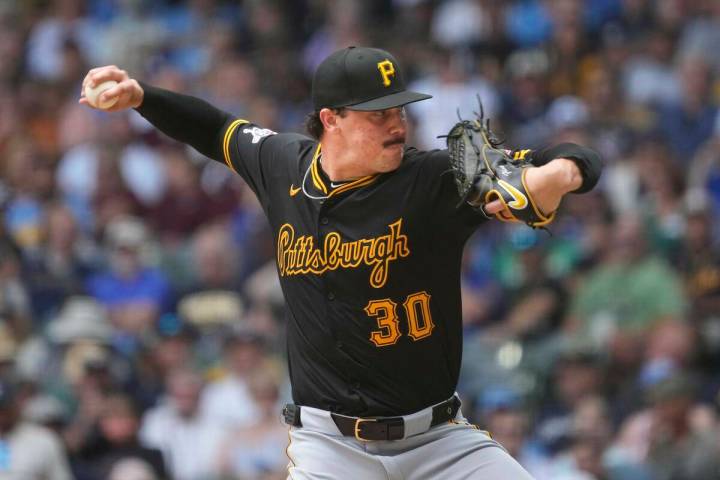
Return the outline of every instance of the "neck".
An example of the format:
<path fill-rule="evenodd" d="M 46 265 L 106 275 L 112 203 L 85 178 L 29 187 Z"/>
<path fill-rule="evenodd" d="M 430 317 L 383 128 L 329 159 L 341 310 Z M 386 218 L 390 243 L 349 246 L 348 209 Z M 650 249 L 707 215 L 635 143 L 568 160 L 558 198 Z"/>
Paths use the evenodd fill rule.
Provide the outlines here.
<path fill-rule="evenodd" d="M 345 149 L 340 147 L 332 142 L 322 143 L 322 161 L 320 166 L 329 179 L 336 182 L 352 180 L 372 174 L 368 169 L 365 163 L 361 161 Z"/>

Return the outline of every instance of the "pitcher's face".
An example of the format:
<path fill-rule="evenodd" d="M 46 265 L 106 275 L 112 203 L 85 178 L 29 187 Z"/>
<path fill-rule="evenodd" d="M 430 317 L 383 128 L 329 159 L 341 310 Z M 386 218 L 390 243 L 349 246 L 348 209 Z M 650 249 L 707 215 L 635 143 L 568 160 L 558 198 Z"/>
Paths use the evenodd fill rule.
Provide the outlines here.
<path fill-rule="evenodd" d="M 370 175 L 392 171 L 399 167 L 402 159 L 406 139 L 407 125 L 404 109 L 400 107 L 374 111 L 362 111 L 346 110 L 346 115 L 338 119 L 338 126 L 341 130 L 344 141 L 348 149 L 352 150 L 352 157 L 357 158 L 359 162 L 364 162 L 363 175 Z"/>

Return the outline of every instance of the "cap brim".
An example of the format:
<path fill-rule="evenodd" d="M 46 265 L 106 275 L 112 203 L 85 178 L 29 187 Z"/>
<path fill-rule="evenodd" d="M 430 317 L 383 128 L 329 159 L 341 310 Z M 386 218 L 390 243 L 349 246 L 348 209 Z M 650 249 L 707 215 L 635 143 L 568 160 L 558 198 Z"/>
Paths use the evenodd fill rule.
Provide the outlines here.
<path fill-rule="evenodd" d="M 402 106 L 407 104 L 432 98 L 432 95 L 424 94 L 411 91 L 403 91 L 374 99 L 354 105 L 348 105 L 346 108 L 353 110 L 366 111 L 370 111 L 383 110 Z"/>

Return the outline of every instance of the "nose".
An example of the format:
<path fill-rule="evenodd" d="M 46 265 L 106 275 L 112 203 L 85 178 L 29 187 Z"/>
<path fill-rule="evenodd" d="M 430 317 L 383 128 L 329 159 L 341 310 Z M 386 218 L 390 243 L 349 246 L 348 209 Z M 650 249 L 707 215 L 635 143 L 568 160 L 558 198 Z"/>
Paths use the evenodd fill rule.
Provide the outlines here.
<path fill-rule="evenodd" d="M 405 112 L 403 107 L 399 107 L 391 110 L 389 125 L 390 123 L 390 133 L 394 135 L 400 135 L 404 136 L 407 126 Z"/>

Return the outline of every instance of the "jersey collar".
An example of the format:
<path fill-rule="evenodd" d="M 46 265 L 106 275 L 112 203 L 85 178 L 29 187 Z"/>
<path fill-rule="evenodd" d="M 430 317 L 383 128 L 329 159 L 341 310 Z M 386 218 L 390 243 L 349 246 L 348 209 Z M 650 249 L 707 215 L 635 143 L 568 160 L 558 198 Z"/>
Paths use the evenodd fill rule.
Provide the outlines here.
<path fill-rule="evenodd" d="M 312 159 L 310 168 L 313 185 L 316 189 L 324 194 L 329 198 L 344 192 L 354 189 L 362 187 L 374 182 L 378 175 L 372 175 L 361 177 L 350 182 L 347 182 L 332 188 L 331 183 L 326 175 L 320 166 L 321 148 L 321 143 L 319 143 Z"/>

